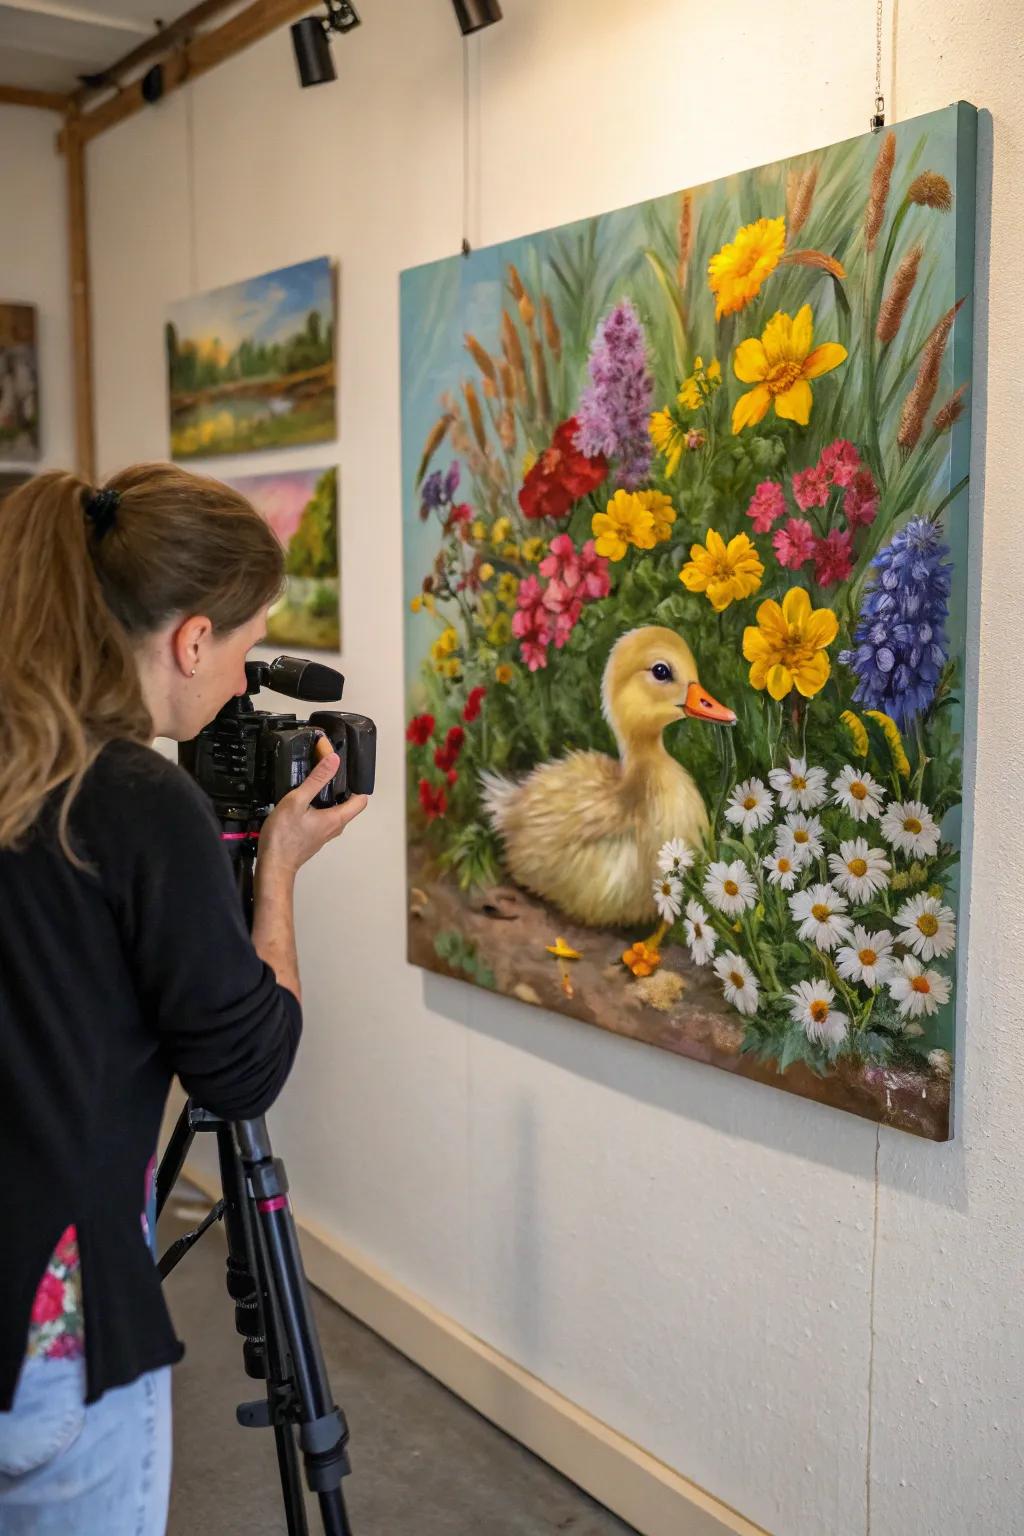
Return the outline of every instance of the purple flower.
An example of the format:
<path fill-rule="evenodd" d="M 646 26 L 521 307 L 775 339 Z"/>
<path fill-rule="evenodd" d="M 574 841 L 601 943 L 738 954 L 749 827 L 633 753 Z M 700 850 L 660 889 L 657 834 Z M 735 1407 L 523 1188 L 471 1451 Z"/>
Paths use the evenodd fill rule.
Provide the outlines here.
<path fill-rule="evenodd" d="M 461 469 L 460 462 L 456 459 L 450 464 L 444 483 L 446 500 L 451 501 L 459 487 L 461 476 Z"/>
<path fill-rule="evenodd" d="M 616 462 L 616 483 L 629 490 L 637 488 L 650 473 L 653 451 L 648 429 L 653 397 L 653 380 L 648 367 L 646 340 L 643 327 L 631 302 L 625 299 L 615 306 L 599 325 L 591 346 L 588 367 L 591 384 L 582 394 L 577 415 L 580 424 L 575 444 L 587 458 L 601 455 Z"/>
<path fill-rule="evenodd" d="M 914 520 L 898 533 L 872 560 L 874 577 L 864 597 L 854 638 L 855 648 L 842 652 L 839 659 L 853 670 L 858 680 L 854 701 L 890 715 L 902 729 L 932 704 L 949 651 L 946 630 L 952 569 L 947 559 L 950 552 L 937 527 L 924 519 Z"/>
<path fill-rule="evenodd" d="M 432 473 L 423 484 L 421 495 L 423 507 L 436 511 L 444 501 L 450 499 L 446 496 L 442 473 L 438 470 Z"/>

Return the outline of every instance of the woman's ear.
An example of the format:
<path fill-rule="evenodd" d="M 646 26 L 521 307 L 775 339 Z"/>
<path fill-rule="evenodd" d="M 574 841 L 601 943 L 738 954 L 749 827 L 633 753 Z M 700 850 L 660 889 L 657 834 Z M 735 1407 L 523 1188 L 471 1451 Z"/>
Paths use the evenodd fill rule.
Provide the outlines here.
<path fill-rule="evenodd" d="M 212 624 L 207 616 L 193 615 L 181 621 L 171 635 L 172 649 L 175 663 L 181 674 L 187 677 L 195 676 L 202 663 L 203 656 L 212 634 Z"/>

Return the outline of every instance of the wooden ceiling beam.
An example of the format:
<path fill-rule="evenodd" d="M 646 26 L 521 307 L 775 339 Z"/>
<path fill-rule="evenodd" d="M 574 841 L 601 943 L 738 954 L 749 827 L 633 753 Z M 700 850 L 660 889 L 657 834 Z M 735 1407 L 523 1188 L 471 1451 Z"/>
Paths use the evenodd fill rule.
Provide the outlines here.
<path fill-rule="evenodd" d="M 82 109 L 86 103 L 105 91 L 120 86 L 126 77 L 133 75 L 145 63 L 169 52 L 192 39 L 202 26 L 219 14 L 237 4 L 239 0 L 200 0 L 200 2 L 172 22 L 163 27 L 106 68 L 94 73 L 104 82 L 92 85 L 84 84 L 72 94 L 75 108 Z"/>
<path fill-rule="evenodd" d="M 63 94 L 0 84 L 0 104 L 6 104 L 65 113 L 69 106 L 71 99 L 70 94 Z"/>

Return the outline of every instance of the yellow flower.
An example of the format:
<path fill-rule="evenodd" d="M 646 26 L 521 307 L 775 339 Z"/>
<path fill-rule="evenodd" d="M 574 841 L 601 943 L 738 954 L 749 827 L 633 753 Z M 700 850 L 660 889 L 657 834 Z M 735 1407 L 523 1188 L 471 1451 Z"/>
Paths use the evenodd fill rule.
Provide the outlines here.
<path fill-rule="evenodd" d="M 507 540 L 511 531 L 511 523 L 508 517 L 501 516 L 496 520 L 491 529 L 491 539 L 493 544 L 496 549 Z"/>
<path fill-rule="evenodd" d="M 680 579 L 690 592 L 706 594 L 716 612 L 721 612 L 734 601 L 750 596 L 760 588 L 764 567 L 750 538 L 744 533 L 737 534 L 727 543 L 714 529 L 708 529 L 705 545 L 695 544 L 691 547 L 691 559 L 680 572 Z"/>
<path fill-rule="evenodd" d="M 495 647 L 501 646 L 507 643 L 511 637 L 511 619 L 508 613 L 503 612 L 494 619 L 487 631 L 486 637 L 489 644 Z"/>
<path fill-rule="evenodd" d="M 630 545 L 643 549 L 653 548 L 656 541 L 654 532 L 655 516 L 643 503 L 638 495 L 619 489 L 608 503 L 604 513 L 595 513 L 592 519 L 592 531 L 595 536 L 595 549 L 597 554 L 616 562 L 624 557 Z"/>
<path fill-rule="evenodd" d="M 492 623 L 497 615 L 498 611 L 498 606 L 494 593 L 484 592 L 479 595 L 477 602 L 477 614 L 481 622 L 485 625 Z"/>
<path fill-rule="evenodd" d="M 521 551 L 518 544 L 514 542 L 508 542 L 502 545 L 500 553 L 505 560 L 514 561 L 519 560 Z"/>
<path fill-rule="evenodd" d="M 734 241 L 727 244 L 711 258 L 709 265 L 709 287 L 716 297 L 716 318 L 742 310 L 758 293 L 764 281 L 776 267 L 784 252 L 786 235 L 784 217 L 769 219 L 763 218 L 740 229 Z"/>
<path fill-rule="evenodd" d="M 757 612 L 757 626 L 744 629 L 743 656 L 751 663 L 750 682 L 758 690 L 767 689 L 773 699 L 781 700 L 795 688 L 803 697 L 811 698 L 819 692 L 830 675 L 830 662 L 824 650 L 836 639 L 838 625 L 834 612 L 824 608 L 812 610 L 809 596 L 802 588 L 791 587 L 780 605 L 772 600 L 763 601 Z"/>
<path fill-rule="evenodd" d="M 471 524 L 471 530 L 472 538 L 479 543 L 485 539 L 487 532 L 486 524 L 482 520 L 478 519 Z"/>
<path fill-rule="evenodd" d="M 457 679 L 461 676 L 462 668 L 461 663 L 458 658 L 451 658 L 438 664 L 437 669 L 440 674 L 450 679 Z"/>
<path fill-rule="evenodd" d="M 521 470 L 522 478 L 525 479 L 537 462 L 537 454 L 531 450 L 525 453 L 522 461 Z"/>
<path fill-rule="evenodd" d="M 847 350 L 838 343 L 826 342 L 813 349 L 813 317 L 810 305 L 804 305 L 794 317 L 778 311 L 768 323 L 760 339 L 748 338 L 735 349 L 733 367 L 738 380 L 756 386 L 739 397 L 733 411 L 732 428 L 734 434 L 761 421 L 773 402 L 777 417 L 795 421 L 802 426 L 808 425 L 812 403 L 810 381 L 838 367 L 847 357 Z"/>
<path fill-rule="evenodd" d="M 634 493 L 643 506 L 651 513 L 654 520 L 652 531 L 656 542 L 663 542 L 671 537 L 672 526 L 676 518 L 676 512 L 670 497 L 653 489 Z"/>
<path fill-rule="evenodd" d="M 863 758 L 867 756 L 869 742 L 867 732 L 862 722 L 855 712 L 848 710 L 841 713 L 840 719 L 849 731 L 855 755 Z"/>
<path fill-rule="evenodd" d="M 512 572 L 504 572 L 499 577 L 497 585 L 497 594 L 500 601 L 510 607 L 515 605 L 519 584 L 518 578 Z"/>
<path fill-rule="evenodd" d="M 545 546 L 545 539 L 538 537 L 534 537 L 524 541 L 521 548 L 523 558 L 529 563 L 538 563 L 544 554 Z"/>
<path fill-rule="evenodd" d="M 627 966 L 635 977 L 645 977 L 651 975 L 661 962 L 660 953 L 655 949 L 642 942 L 637 942 L 625 951 L 622 956 L 622 963 Z"/>
<path fill-rule="evenodd" d="M 582 952 L 576 950 L 569 946 L 563 937 L 559 936 L 553 945 L 546 946 L 547 952 L 561 959 L 568 960 L 577 960 L 582 958 Z"/>
<path fill-rule="evenodd" d="M 510 663 L 500 663 L 495 669 L 495 679 L 497 683 L 504 685 L 511 683 L 515 675 L 515 669 Z"/>
<path fill-rule="evenodd" d="M 458 648 L 458 636 L 456 630 L 449 625 L 433 643 L 431 647 L 431 654 L 436 663 L 442 661 Z"/>
<path fill-rule="evenodd" d="M 696 410 L 721 386 L 721 367 L 718 360 L 714 359 L 705 371 L 702 357 L 697 356 L 694 361 L 694 373 L 684 381 L 677 396 L 679 405 L 690 410 Z"/>
<path fill-rule="evenodd" d="M 652 413 L 649 424 L 649 434 L 656 451 L 665 457 L 665 475 L 670 478 L 677 470 L 682 456 L 687 446 L 687 429 L 677 423 L 669 408 Z"/>
<path fill-rule="evenodd" d="M 411 609 L 415 614 L 423 610 L 432 615 L 436 612 L 436 602 L 432 593 L 421 593 L 416 594 L 412 599 L 410 605 Z"/>
<path fill-rule="evenodd" d="M 478 573 L 480 581 L 484 583 L 488 582 L 494 577 L 495 571 L 494 566 L 487 561 L 480 566 Z"/>
<path fill-rule="evenodd" d="M 888 743 L 896 771 L 902 778 L 909 778 L 911 770 L 910 763 L 904 748 L 902 736 L 894 719 L 881 711 L 867 710 L 865 714 L 867 718 L 874 720 L 881 728 Z"/>

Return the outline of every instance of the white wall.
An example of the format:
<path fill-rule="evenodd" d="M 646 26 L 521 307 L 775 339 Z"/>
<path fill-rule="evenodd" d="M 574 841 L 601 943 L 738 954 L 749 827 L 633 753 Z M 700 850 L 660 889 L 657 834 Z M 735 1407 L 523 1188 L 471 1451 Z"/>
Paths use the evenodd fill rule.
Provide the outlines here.
<path fill-rule="evenodd" d="M 1019 238 L 1024 139 L 1018 0 L 900 0 L 893 113 L 903 118 L 967 97 L 993 114 L 982 122 L 973 488 L 976 554 L 984 506 L 976 824 L 967 1026 L 957 1141 L 938 1147 L 406 967 L 404 925 L 397 271 L 457 250 L 461 234 L 461 49 L 448 0 L 365 0 L 363 28 L 335 44 L 339 84 L 300 93 L 284 32 L 100 140 L 90 152 L 101 467 L 167 452 L 161 327 L 168 299 L 324 252 L 341 259 L 343 619 L 351 704 L 378 718 L 383 752 L 374 809 L 303 878 L 301 924 L 308 1025 L 301 1060 L 273 1122 L 301 1207 L 462 1324 L 652 1452 L 779 1536 L 1008 1536 L 1021 1531 L 1023 1347 L 1017 1322 L 1024 1206 L 1022 1091 L 1024 760 L 1004 744 L 1019 739 L 1020 597 L 1024 542 L 1018 445 L 1024 393 L 1024 277 Z M 837 140 L 865 129 L 873 90 L 873 7 L 840 0 L 719 1 L 505 0 L 506 20 L 471 45 L 475 150 L 470 238 L 482 245 Z"/>
<path fill-rule="evenodd" d="M 64 160 L 56 153 L 55 142 L 61 119 L 54 113 L 0 104 L 0 301 L 36 304 L 40 371 L 41 453 L 39 468 L 70 467 L 74 457 L 74 437 L 69 308 L 67 227 Z"/>

